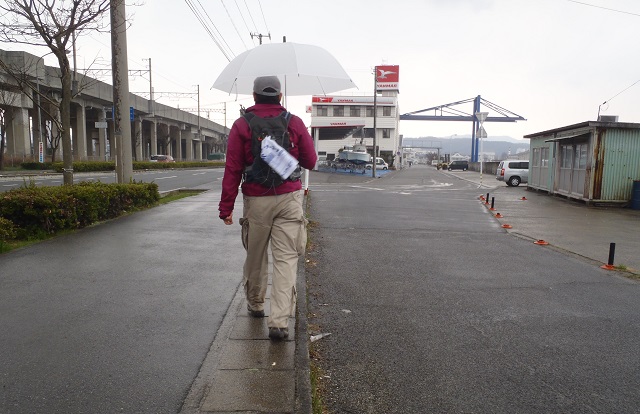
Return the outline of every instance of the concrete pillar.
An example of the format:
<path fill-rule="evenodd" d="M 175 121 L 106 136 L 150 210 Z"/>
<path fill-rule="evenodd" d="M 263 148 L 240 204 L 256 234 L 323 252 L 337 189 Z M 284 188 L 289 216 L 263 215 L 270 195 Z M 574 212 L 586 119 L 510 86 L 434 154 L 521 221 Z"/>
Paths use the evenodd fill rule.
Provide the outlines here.
<path fill-rule="evenodd" d="M 142 120 L 138 117 L 133 121 L 134 125 L 134 137 L 133 139 L 135 147 L 135 158 L 138 162 L 143 160 L 143 147 L 142 124 Z"/>
<path fill-rule="evenodd" d="M 183 159 L 182 148 L 182 130 L 179 128 L 177 128 L 176 147 L 176 153 L 173 157 L 177 159 L 177 161 L 181 161 Z"/>
<path fill-rule="evenodd" d="M 30 133 L 28 109 L 15 107 L 11 111 L 11 115 L 8 120 L 8 126 L 6 129 L 6 136 L 7 154 L 22 158 L 31 156 L 31 148 Z"/>
<path fill-rule="evenodd" d="M 107 141 L 107 128 L 98 128 L 98 139 L 99 143 L 98 152 L 100 159 L 106 161 L 107 159 L 106 143 Z M 106 122 L 106 110 L 102 109 L 98 116 L 99 122 Z"/>
<path fill-rule="evenodd" d="M 73 130 L 73 147 L 75 151 L 76 160 L 83 161 L 87 161 L 87 142 L 86 119 L 85 107 L 84 103 L 77 103 L 76 110 L 76 124 Z"/>
<path fill-rule="evenodd" d="M 153 120 L 149 122 L 151 122 L 150 133 L 150 155 L 157 155 L 157 149 L 158 145 L 157 138 L 158 134 L 157 133 L 157 128 L 158 126 L 155 120 Z"/>
<path fill-rule="evenodd" d="M 182 131 L 182 134 L 185 140 L 185 148 L 186 152 L 185 157 L 186 161 L 192 161 L 193 159 L 193 134 L 189 131 Z"/>
<path fill-rule="evenodd" d="M 196 141 L 196 150 L 195 159 L 200 161 L 204 159 L 203 156 L 203 141 Z"/>
<path fill-rule="evenodd" d="M 170 126 L 172 125 L 167 125 L 167 130 L 169 138 L 166 144 L 166 155 L 170 155 L 177 159 L 178 152 L 175 148 L 176 143 L 178 140 L 179 133 L 176 132 L 177 128 Z"/>

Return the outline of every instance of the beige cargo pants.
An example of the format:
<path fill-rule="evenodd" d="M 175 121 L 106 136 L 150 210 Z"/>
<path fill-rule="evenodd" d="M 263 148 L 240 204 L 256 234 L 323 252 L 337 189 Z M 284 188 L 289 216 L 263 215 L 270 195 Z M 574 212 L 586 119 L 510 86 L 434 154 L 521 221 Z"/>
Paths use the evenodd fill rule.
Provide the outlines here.
<path fill-rule="evenodd" d="M 296 284 L 298 257 L 303 255 L 306 243 L 306 219 L 302 208 L 303 192 L 298 191 L 281 195 L 254 197 L 244 196 L 243 218 L 239 220 L 242 227 L 242 241 L 247 254 L 243 270 L 243 279 L 246 297 L 250 310 L 263 310 L 268 281 L 268 246 L 271 241 L 273 270 L 272 274 L 271 307 L 267 323 L 268 327 L 284 328 L 288 327 L 288 318 L 295 315 L 296 297 Z"/>

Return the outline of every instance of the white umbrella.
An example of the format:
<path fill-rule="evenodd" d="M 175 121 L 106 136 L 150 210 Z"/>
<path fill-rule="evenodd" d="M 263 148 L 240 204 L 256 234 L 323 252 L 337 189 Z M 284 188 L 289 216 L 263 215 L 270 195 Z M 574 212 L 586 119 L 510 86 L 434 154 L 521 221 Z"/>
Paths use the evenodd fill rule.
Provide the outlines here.
<path fill-rule="evenodd" d="M 261 76 L 278 76 L 282 84 L 284 96 L 293 96 L 319 94 L 325 94 L 356 87 L 353 81 L 335 58 L 324 49 L 317 46 L 285 42 L 260 45 L 239 55 L 228 64 L 213 84 L 213 88 L 230 93 L 241 94 L 252 94 L 254 78 Z"/>

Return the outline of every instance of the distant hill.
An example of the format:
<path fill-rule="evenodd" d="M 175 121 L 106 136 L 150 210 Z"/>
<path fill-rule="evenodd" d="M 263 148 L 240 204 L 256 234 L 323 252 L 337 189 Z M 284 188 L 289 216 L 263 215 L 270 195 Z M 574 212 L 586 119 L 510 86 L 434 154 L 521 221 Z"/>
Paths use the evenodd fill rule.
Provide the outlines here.
<path fill-rule="evenodd" d="M 451 154 L 458 153 L 462 155 L 471 156 L 471 137 L 465 137 L 443 138 L 437 137 L 403 138 L 403 146 L 408 147 L 413 146 L 417 149 L 423 147 L 425 151 L 436 151 L 435 147 L 440 147 L 441 154 Z M 515 154 L 522 151 L 529 150 L 529 140 L 517 140 L 510 137 L 492 137 L 486 139 L 483 144 L 483 152 L 494 152 L 497 159 L 503 159 L 507 158 L 508 154 Z M 431 147 L 435 149 L 424 148 L 425 147 Z"/>

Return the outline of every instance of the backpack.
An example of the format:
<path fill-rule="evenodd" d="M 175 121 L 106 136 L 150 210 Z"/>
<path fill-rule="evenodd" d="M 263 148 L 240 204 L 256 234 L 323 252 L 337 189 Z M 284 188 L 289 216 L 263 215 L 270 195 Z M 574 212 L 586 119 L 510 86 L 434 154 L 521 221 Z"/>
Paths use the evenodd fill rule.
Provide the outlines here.
<path fill-rule="evenodd" d="M 268 136 L 289 153 L 291 145 L 288 130 L 288 125 L 292 115 L 288 112 L 284 110 L 279 116 L 270 118 L 262 118 L 252 113 L 245 113 L 243 116 L 249 125 L 251 132 L 251 150 L 254 160 L 253 164 L 245 168 L 244 175 L 244 182 L 257 183 L 269 188 L 278 186 L 282 184 L 286 181 L 295 181 L 299 180 L 301 175 L 299 167 L 285 180 L 261 158 L 262 140 Z"/>

